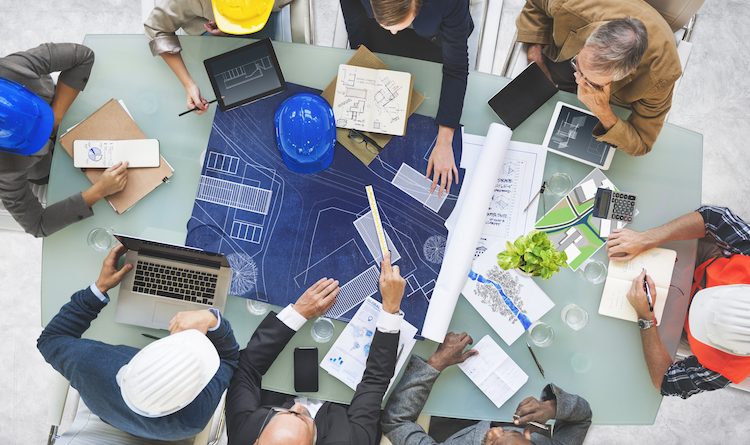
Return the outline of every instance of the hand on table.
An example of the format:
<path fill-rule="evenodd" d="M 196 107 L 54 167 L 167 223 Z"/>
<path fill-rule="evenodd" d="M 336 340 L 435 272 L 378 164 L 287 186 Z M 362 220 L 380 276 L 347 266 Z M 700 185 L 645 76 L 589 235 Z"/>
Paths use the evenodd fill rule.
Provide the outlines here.
<path fill-rule="evenodd" d="M 479 352 L 473 349 L 465 351 L 465 348 L 473 343 L 473 339 L 466 332 L 460 333 L 449 332 L 446 336 L 444 340 L 428 360 L 427 363 L 439 372 L 441 372 L 448 367 L 457 364 L 462 363 L 470 357 L 475 355 Z"/>
<path fill-rule="evenodd" d="M 527 48 L 527 63 L 535 62 L 550 81 L 552 81 L 552 76 L 546 64 L 542 53 L 543 45 L 539 44 L 529 44 Z"/>
<path fill-rule="evenodd" d="M 379 280 L 379 285 L 383 306 L 383 310 L 389 313 L 395 314 L 400 311 L 400 304 L 404 293 L 406 282 L 401 276 L 399 266 L 395 265 L 391 265 L 391 254 L 387 251 L 381 264 L 381 272 Z"/>
<path fill-rule="evenodd" d="M 627 299 L 640 319 L 650 320 L 654 318 L 654 314 L 649 308 L 646 291 L 644 290 L 643 283 L 644 277 L 645 277 L 651 292 L 652 299 L 652 303 L 655 307 L 657 297 L 657 293 L 655 285 L 650 276 L 647 275 L 645 269 L 639 276 L 635 278 L 627 295 Z"/>
<path fill-rule="evenodd" d="M 200 90 L 197 85 L 193 83 L 185 88 L 187 98 L 186 101 L 187 109 L 189 110 L 195 108 L 199 108 L 194 112 L 197 114 L 203 114 L 208 108 L 208 102 L 201 94 Z"/>
<path fill-rule="evenodd" d="M 339 282 L 330 278 L 322 278 L 303 293 L 293 305 L 294 309 L 307 320 L 321 316 L 326 313 L 334 303 L 340 291 Z"/>
<path fill-rule="evenodd" d="M 195 329 L 205 334 L 218 323 L 218 320 L 214 314 L 209 310 L 203 309 L 204 310 L 184 311 L 178 312 L 169 322 L 168 331 L 172 334 L 191 329 Z"/>
<path fill-rule="evenodd" d="M 438 137 L 436 144 L 430 155 L 426 171 L 426 177 L 433 176 L 433 181 L 430 189 L 430 193 L 434 192 L 437 186 L 439 198 L 444 193 L 448 194 L 452 183 L 458 184 L 459 177 L 453 152 L 452 141 L 452 133 L 450 138 L 442 138 Z"/>
<path fill-rule="evenodd" d="M 134 267 L 130 264 L 127 264 L 118 270 L 118 262 L 120 258 L 127 250 L 122 244 L 118 243 L 110 252 L 104 260 L 99 276 L 94 285 L 103 293 L 120 284 L 125 275 Z"/>
<path fill-rule="evenodd" d="M 639 232 L 626 228 L 613 231 L 610 235 L 607 242 L 607 253 L 610 259 L 621 261 L 628 261 L 642 252 L 652 247 L 650 240 L 645 232 Z"/>

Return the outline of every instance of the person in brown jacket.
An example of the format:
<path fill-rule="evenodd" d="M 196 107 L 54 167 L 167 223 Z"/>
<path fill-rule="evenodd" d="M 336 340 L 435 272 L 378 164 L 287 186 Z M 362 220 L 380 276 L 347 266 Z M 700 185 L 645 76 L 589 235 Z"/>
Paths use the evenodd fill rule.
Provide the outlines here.
<path fill-rule="evenodd" d="M 527 0 L 517 21 L 518 41 L 529 44 L 527 55 L 529 62 L 536 62 L 560 89 L 577 93 L 578 99 L 590 109 L 600 121 L 593 133 L 597 140 L 608 143 L 631 155 L 642 155 L 649 152 L 663 125 L 671 106 L 674 85 L 682 72 L 674 37 L 669 26 L 659 13 L 643 0 Z M 626 122 L 614 114 L 610 103 L 631 108 L 632 112 Z"/>

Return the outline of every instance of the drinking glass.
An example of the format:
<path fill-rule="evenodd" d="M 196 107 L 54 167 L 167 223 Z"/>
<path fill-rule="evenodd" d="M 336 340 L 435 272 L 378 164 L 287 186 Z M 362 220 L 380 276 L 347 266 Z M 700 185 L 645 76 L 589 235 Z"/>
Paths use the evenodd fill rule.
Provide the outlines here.
<path fill-rule="evenodd" d="M 583 266 L 580 270 L 585 280 L 592 284 L 599 284 L 605 281 L 607 274 L 607 266 L 601 261 L 596 260 L 592 260 L 583 265 Z"/>
<path fill-rule="evenodd" d="M 561 318 L 566 325 L 575 331 L 579 331 L 585 327 L 588 321 L 588 313 L 576 304 L 568 304 L 561 310 Z"/>
<path fill-rule="evenodd" d="M 112 230 L 107 228 L 97 227 L 90 231 L 87 236 L 87 245 L 98 252 L 106 252 L 114 245 L 115 241 Z"/>
<path fill-rule="evenodd" d="M 246 303 L 246 307 L 249 313 L 254 315 L 259 316 L 266 314 L 269 310 L 269 306 L 267 303 L 251 299 L 247 299 Z"/>
<path fill-rule="evenodd" d="M 314 322 L 311 329 L 311 335 L 314 341 L 321 343 L 326 343 L 332 339 L 334 332 L 334 324 L 329 318 L 325 317 L 318 317 Z"/>
<path fill-rule="evenodd" d="M 554 336 L 554 332 L 551 326 L 546 323 L 538 321 L 533 324 L 530 327 L 527 334 L 531 342 L 538 347 L 542 347 L 542 348 L 550 346 L 552 342 Z"/>
<path fill-rule="evenodd" d="M 550 176 L 550 177 L 547 181 L 546 191 L 555 196 L 561 196 L 565 195 L 571 191 L 573 184 L 572 178 L 567 173 L 563 172 L 556 172 Z"/>

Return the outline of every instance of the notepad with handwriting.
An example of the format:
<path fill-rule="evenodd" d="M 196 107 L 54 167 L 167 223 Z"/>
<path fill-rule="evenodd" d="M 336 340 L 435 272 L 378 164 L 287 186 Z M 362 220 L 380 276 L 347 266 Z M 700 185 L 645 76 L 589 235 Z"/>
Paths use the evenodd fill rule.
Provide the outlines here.
<path fill-rule="evenodd" d="M 610 261 L 608 274 L 605 284 L 599 308 L 599 314 L 630 321 L 636 322 L 638 317 L 627 299 L 627 294 L 631 287 L 634 279 L 645 269 L 654 282 L 656 289 L 656 300 L 654 304 L 654 312 L 658 324 L 661 320 L 667 298 L 677 254 L 674 250 L 659 248 L 655 248 L 643 252 L 629 261 Z"/>

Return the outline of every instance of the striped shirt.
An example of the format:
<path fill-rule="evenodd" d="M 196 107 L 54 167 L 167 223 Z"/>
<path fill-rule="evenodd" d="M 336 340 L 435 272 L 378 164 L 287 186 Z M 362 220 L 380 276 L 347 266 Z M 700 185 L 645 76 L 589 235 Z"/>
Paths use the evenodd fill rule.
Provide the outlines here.
<path fill-rule="evenodd" d="M 661 394 L 668 396 L 679 396 L 684 399 L 701 392 L 725 388 L 730 382 L 726 377 L 701 365 L 695 356 L 690 356 L 683 360 L 676 362 L 669 367 L 663 378 L 661 388 Z M 714 239 L 719 247 L 728 255 L 735 254 L 750 255 L 750 226 L 727 208 L 711 206 L 702 206 L 697 211 L 702 216 L 705 225 L 706 235 Z"/>

